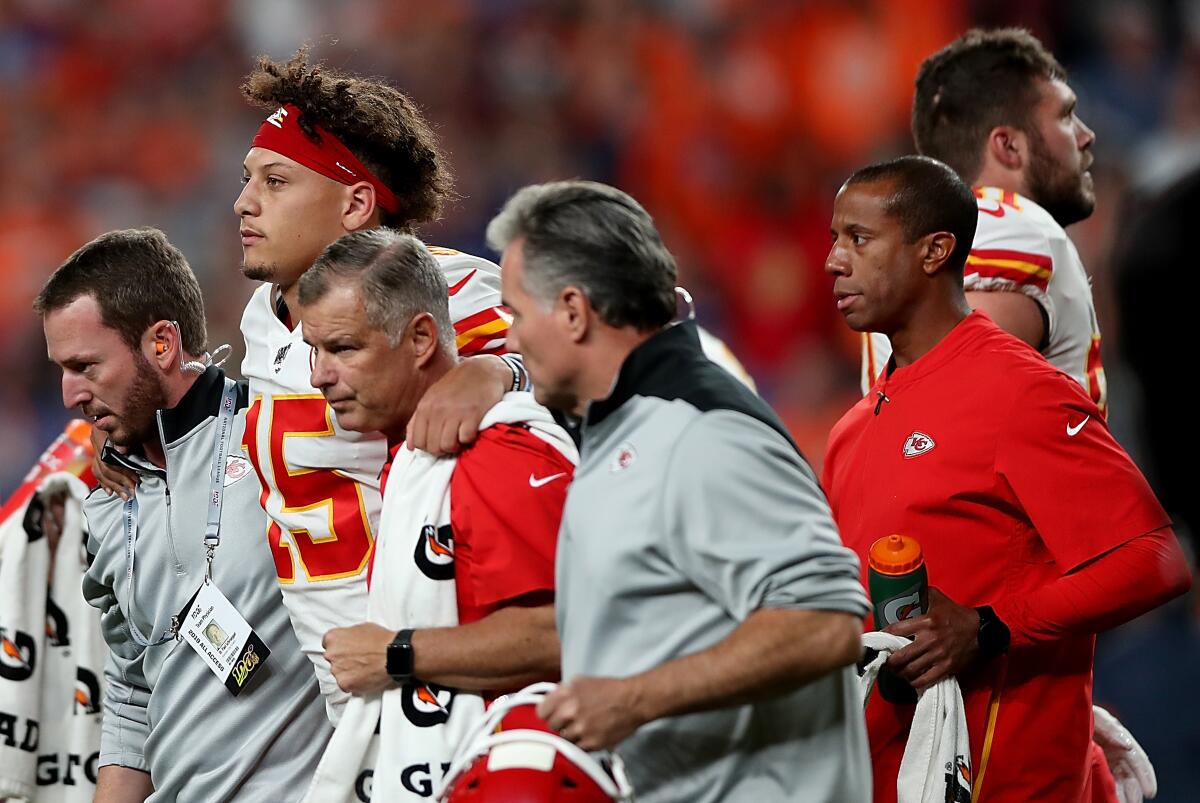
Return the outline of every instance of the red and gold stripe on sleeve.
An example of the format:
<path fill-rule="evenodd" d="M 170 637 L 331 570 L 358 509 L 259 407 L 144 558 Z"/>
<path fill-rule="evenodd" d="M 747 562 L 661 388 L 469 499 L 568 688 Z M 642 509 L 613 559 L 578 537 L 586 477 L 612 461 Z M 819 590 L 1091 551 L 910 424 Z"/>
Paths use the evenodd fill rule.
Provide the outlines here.
<path fill-rule="evenodd" d="M 509 313 L 501 307 L 491 307 L 455 322 L 456 344 L 460 356 L 467 356 L 482 353 L 494 353 L 499 354 L 505 352 L 504 344 L 510 321 Z"/>
<path fill-rule="evenodd" d="M 965 272 L 969 274 L 976 273 L 983 277 L 1011 280 L 1015 285 L 1030 286 L 1046 292 L 1053 270 L 1052 258 L 1048 255 L 1005 249 L 974 249 L 969 253 Z"/>

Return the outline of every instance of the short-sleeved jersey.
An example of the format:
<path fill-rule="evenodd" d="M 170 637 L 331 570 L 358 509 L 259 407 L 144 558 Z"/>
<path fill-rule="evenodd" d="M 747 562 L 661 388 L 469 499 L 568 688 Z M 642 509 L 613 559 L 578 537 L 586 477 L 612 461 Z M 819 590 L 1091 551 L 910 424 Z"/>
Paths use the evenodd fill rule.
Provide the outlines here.
<path fill-rule="evenodd" d="M 1020 292 L 1034 299 L 1045 313 L 1047 332 L 1042 353 L 1049 362 L 1078 381 L 1104 414 L 1107 409 L 1107 387 L 1100 354 L 1101 337 L 1092 298 L 1090 280 L 1075 247 L 1064 230 L 1046 210 L 1022 195 L 992 187 L 975 188 L 979 213 L 976 233 L 964 272 L 964 288 L 968 291 Z M 862 390 L 866 393 L 887 364 L 892 352 L 887 336 L 875 333 L 863 336 Z"/>
<path fill-rule="evenodd" d="M 1035 351 L 976 311 L 926 354 L 875 383 L 885 396 L 864 398 L 833 428 L 826 457 L 823 481 L 842 538 L 862 559 L 864 583 L 867 551 L 874 540 L 896 532 L 914 537 L 923 546 L 930 582 L 962 606 L 988 605 L 1041 588 L 1093 558 L 1170 522 L 1140 472 L 1112 437 L 1099 410 L 1077 383 L 1039 357 Z M 1091 724 L 1091 682 L 1094 636 L 1074 636 L 1010 651 L 1006 656 L 960 674 L 977 785 L 982 799 L 1079 801 L 1086 787 Z M 914 707 L 892 705 L 873 696 L 867 710 L 877 801 L 895 801 L 895 781 Z"/>
<path fill-rule="evenodd" d="M 311 348 L 303 341 L 301 324 L 291 329 L 278 317 L 275 286 L 266 283 L 255 291 L 243 314 L 241 329 L 247 346 L 241 372 L 249 380 L 251 401 L 243 444 L 264 488 L 261 500 L 270 520 L 267 536 L 291 620 L 302 647 L 315 666 L 318 679 L 335 722 L 347 694 L 338 689 L 323 655 L 321 640 L 328 629 L 366 621 L 366 568 L 377 528 L 381 504 L 379 476 L 387 456 L 387 443 L 380 433 L 359 433 L 343 430 L 320 392 L 311 385 Z M 449 285 L 451 315 L 460 355 L 502 352 L 510 315 L 500 305 L 500 267 L 487 260 L 447 249 L 430 247 Z"/>
<path fill-rule="evenodd" d="M 450 484 L 450 522 L 453 529 L 456 591 L 459 622 L 468 625 L 517 600 L 525 599 L 534 604 L 549 604 L 553 599 L 556 545 L 567 491 L 575 470 L 573 462 L 556 447 L 521 425 L 497 424 L 482 431 L 476 442 L 459 456 Z"/>

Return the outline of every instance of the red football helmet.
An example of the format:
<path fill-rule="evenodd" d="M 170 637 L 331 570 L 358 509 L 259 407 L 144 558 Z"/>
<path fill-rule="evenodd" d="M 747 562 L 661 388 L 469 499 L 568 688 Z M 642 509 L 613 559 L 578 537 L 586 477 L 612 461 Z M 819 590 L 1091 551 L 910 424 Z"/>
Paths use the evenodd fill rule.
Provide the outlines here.
<path fill-rule="evenodd" d="M 455 753 L 438 798 L 446 803 L 623 803 L 634 799 L 619 758 L 614 753 L 602 762 L 556 733 L 536 714 L 537 705 L 556 685 L 551 683 L 538 683 L 495 701 L 479 724 L 462 740 Z"/>

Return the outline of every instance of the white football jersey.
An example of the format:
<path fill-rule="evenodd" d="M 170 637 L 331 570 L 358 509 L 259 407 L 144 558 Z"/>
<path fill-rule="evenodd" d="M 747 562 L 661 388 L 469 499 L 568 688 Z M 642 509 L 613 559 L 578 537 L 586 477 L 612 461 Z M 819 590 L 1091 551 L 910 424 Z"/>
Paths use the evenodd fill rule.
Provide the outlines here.
<path fill-rule="evenodd" d="M 312 661 L 332 719 L 336 723 L 348 694 L 339 689 L 324 658 L 321 642 L 327 630 L 367 621 L 367 569 L 378 524 L 381 505 L 379 477 L 387 456 L 387 443 L 381 434 L 344 431 L 319 391 L 310 384 L 311 348 L 303 341 L 301 325 L 290 330 L 277 314 L 276 287 L 265 283 L 254 292 L 240 321 L 246 348 L 241 372 L 249 381 L 251 399 L 243 445 L 263 485 L 261 500 L 270 520 L 267 536 L 283 593 L 300 645 Z M 510 316 L 500 305 L 500 268 L 488 260 L 446 249 L 429 247 L 446 277 L 450 295 L 450 309 L 460 355 L 502 351 Z"/>
<path fill-rule="evenodd" d="M 1045 312 L 1048 325 L 1044 356 L 1053 365 L 1078 380 L 1102 412 L 1107 412 L 1107 387 L 1100 355 L 1101 338 L 1092 298 L 1090 280 L 1072 241 L 1048 212 L 1026 197 L 993 187 L 975 188 L 979 213 L 977 230 L 965 269 L 964 287 L 968 291 L 1007 291 L 1024 293 L 1034 299 Z M 890 341 L 882 334 L 863 335 L 862 389 L 867 394 L 891 357 Z"/>

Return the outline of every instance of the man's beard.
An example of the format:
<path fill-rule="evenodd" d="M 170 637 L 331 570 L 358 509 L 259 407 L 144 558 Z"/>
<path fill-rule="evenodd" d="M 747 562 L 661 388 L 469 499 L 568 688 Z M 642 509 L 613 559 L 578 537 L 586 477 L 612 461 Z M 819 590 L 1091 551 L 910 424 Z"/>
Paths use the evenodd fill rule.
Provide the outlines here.
<path fill-rule="evenodd" d="M 1070 172 L 1054 160 L 1039 132 L 1030 130 L 1030 159 L 1027 178 L 1027 186 L 1031 199 L 1041 206 L 1063 227 L 1085 219 L 1091 215 L 1095 206 L 1095 196 L 1091 182 L 1080 173 Z"/>
<path fill-rule="evenodd" d="M 242 273 L 247 278 L 256 281 L 273 281 L 277 272 L 275 264 L 251 264 L 244 261 L 242 265 Z"/>
<path fill-rule="evenodd" d="M 135 374 L 124 404 L 124 411 L 117 419 L 117 427 L 108 435 L 114 444 L 127 447 L 138 446 L 157 436 L 156 412 L 166 406 L 167 398 L 161 379 L 149 361 L 139 352 L 134 352 Z"/>

